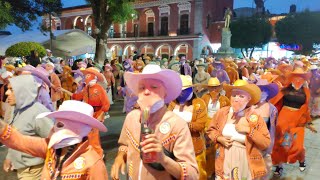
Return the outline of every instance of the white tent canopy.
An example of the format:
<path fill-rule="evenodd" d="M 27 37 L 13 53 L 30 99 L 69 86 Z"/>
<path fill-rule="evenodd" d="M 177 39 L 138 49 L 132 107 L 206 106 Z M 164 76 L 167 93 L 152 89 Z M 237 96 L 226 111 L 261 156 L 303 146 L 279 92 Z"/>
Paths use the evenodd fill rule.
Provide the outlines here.
<path fill-rule="evenodd" d="M 83 31 L 75 29 L 71 30 L 57 30 L 53 32 L 55 39 L 54 37 L 52 45 L 52 49 L 54 56 L 74 56 L 83 54 L 88 53 L 95 53 L 95 46 L 96 42 L 95 39 L 90 36 Z M 6 50 L 11 46 L 20 42 L 37 42 L 43 45 L 49 49 L 50 47 L 50 37 L 49 33 L 43 33 L 39 31 L 33 31 L 17 35 L 11 35 L 1 38 L 0 39 L 0 55 L 4 55 Z"/>

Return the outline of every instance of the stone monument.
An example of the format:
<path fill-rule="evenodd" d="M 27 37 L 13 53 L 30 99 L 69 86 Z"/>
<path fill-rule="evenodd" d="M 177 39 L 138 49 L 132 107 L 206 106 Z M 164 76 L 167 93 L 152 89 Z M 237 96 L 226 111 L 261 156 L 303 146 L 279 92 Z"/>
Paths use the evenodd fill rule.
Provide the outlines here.
<path fill-rule="evenodd" d="M 231 57 L 235 56 L 233 48 L 229 45 L 231 45 L 231 37 L 232 35 L 229 27 L 232 15 L 232 11 L 228 8 L 225 13 L 225 18 L 224 16 L 225 24 L 225 25 L 223 29 L 222 30 L 222 38 L 221 47 L 219 48 L 217 54 L 216 52 L 216 57 L 221 58 L 228 57 L 233 56 Z"/>

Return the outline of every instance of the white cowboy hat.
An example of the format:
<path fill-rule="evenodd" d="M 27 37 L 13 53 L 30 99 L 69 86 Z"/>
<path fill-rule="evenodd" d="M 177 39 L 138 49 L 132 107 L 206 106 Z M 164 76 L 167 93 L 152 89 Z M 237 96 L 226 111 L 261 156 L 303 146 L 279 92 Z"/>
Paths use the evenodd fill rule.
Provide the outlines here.
<path fill-rule="evenodd" d="M 318 69 L 317 65 L 311 65 L 310 68 L 310 70 Z"/>
<path fill-rule="evenodd" d="M 167 92 L 167 94 L 164 100 L 167 104 L 168 103 L 175 99 L 180 95 L 182 87 L 182 83 L 179 74 L 172 70 L 166 69 L 161 69 L 160 66 L 153 64 L 148 64 L 148 65 L 144 67 L 142 73 L 138 73 L 126 72 L 124 74 L 124 78 L 127 85 L 129 89 L 131 89 L 136 96 L 138 92 L 139 81 L 143 79 L 154 79 L 162 81 L 164 85 Z"/>
<path fill-rule="evenodd" d="M 64 120 L 68 120 L 73 121 L 79 123 L 85 124 L 92 127 L 92 128 L 96 128 L 103 132 L 107 132 L 107 129 L 103 123 L 93 117 L 93 115 L 94 111 L 92 106 L 86 103 L 80 101 L 72 100 L 68 100 L 63 102 L 60 106 L 58 111 L 41 113 L 35 118 L 41 118 L 46 117 Z"/>

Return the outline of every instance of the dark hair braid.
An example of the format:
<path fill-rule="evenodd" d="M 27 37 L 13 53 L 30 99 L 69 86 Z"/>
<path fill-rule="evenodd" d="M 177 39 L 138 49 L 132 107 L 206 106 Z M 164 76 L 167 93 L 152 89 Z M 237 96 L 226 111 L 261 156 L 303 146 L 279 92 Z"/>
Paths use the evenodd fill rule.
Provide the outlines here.
<path fill-rule="evenodd" d="M 63 159 L 60 162 L 60 156 L 58 161 L 58 159 L 57 160 L 56 166 L 55 166 L 59 173 L 56 179 L 59 180 L 61 180 L 62 179 L 60 175 L 61 175 L 61 173 L 62 167 L 65 161 L 71 156 L 77 145 L 78 144 L 70 146 L 69 146 L 67 150 L 67 152 Z M 57 153 L 57 158 L 58 158 L 58 154 Z M 61 157 L 61 153 L 60 151 L 60 155 Z"/>

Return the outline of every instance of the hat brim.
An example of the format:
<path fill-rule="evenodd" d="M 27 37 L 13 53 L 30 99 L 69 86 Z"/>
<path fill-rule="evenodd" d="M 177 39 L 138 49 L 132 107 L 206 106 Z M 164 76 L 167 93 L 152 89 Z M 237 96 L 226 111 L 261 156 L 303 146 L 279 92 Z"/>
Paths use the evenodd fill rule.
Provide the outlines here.
<path fill-rule="evenodd" d="M 291 72 L 288 77 L 288 78 L 291 82 L 291 80 L 297 77 L 300 77 L 306 80 L 309 80 L 311 77 L 311 73 L 297 73 Z"/>
<path fill-rule="evenodd" d="M 175 99 L 180 95 L 182 88 L 182 82 L 180 76 L 175 72 L 171 70 L 164 69 L 159 72 L 151 74 L 134 73 L 130 72 L 125 72 L 124 74 L 124 78 L 127 85 L 129 89 L 131 89 L 135 95 L 138 95 L 138 91 L 139 81 L 143 79 L 155 79 L 163 82 L 164 85 L 167 92 L 165 99 L 164 98 L 165 103 L 168 103 Z"/>
<path fill-rule="evenodd" d="M 275 83 L 269 83 L 271 84 L 263 85 L 258 85 L 258 87 L 259 87 L 261 91 L 266 91 L 268 92 L 268 96 L 267 100 L 268 100 L 274 97 L 278 94 L 279 90 L 279 88 L 277 84 Z"/>
<path fill-rule="evenodd" d="M 226 91 L 226 95 L 230 98 L 232 89 L 233 90 L 236 89 L 242 90 L 250 94 L 251 98 L 247 106 L 250 106 L 255 104 L 259 102 L 261 97 L 261 91 L 259 87 L 257 85 L 253 84 L 249 84 L 242 86 L 234 86 L 226 84 L 224 86 L 224 90 Z"/>
<path fill-rule="evenodd" d="M 98 120 L 92 117 L 85 114 L 73 111 L 56 111 L 54 112 L 47 112 L 39 114 L 36 118 L 38 119 L 41 118 L 45 117 L 57 119 L 63 119 L 73 121 L 79 123 L 86 124 L 92 127 L 92 128 L 96 128 L 103 132 L 107 132 L 107 129 L 105 125 Z"/>
<path fill-rule="evenodd" d="M 104 80 L 104 78 L 102 74 L 101 73 L 94 70 L 89 69 L 85 69 L 80 71 L 85 75 L 88 74 L 94 74 L 98 79 L 98 81 L 103 82 Z"/>
<path fill-rule="evenodd" d="M 48 77 L 47 77 L 42 73 L 38 71 L 35 69 L 31 69 L 27 71 L 31 72 L 31 75 L 33 75 L 39 78 L 44 82 L 50 87 L 51 87 L 51 83 Z"/>

